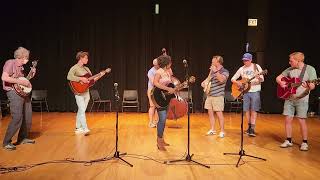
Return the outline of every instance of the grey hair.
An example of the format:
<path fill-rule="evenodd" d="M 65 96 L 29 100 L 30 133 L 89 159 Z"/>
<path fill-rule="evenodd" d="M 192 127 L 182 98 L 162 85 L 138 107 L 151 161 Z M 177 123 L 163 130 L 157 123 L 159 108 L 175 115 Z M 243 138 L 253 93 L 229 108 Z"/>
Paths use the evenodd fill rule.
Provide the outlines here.
<path fill-rule="evenodd" d="M 16 51 L 15 49 L 14 56 L 14 58 L 19 59 L 26 58 L 24 57 L 29 58 L 30 51 L 23 47 L 19 47 Z"/>

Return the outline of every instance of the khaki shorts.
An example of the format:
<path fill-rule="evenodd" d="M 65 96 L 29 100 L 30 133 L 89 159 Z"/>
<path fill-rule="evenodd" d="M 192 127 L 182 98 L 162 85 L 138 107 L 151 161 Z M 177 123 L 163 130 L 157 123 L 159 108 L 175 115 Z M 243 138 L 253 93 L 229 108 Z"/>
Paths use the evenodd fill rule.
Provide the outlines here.
<path fill-rule="evenodd" d="M 149 106 L 152 107 L 154 107 L 155 106 L 151 98 L 151 93 L 152 89 L 148 89 L 147 94 L 149 102 Z"/>
<path fill-rule="evenodd" d="M 212 109 L 214 111 L 223 111 L 224 109 L 224 96 L 219 96 L 215 97 L 211 96 L 208 96 L 205 102 L 205 109 Z"/>

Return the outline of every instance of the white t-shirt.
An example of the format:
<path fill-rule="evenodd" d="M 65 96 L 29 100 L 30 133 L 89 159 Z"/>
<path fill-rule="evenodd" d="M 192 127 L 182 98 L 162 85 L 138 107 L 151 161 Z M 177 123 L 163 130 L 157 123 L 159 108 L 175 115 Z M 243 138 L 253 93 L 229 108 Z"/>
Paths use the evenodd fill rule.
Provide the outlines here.
<path fill-rule="evenodd" d="M 248 79 L 253 78 L 257 72 L 257 71 L 260 72 L 262 71 L 262 69 L 257 63 L 257 68 L 255 71 L 254 63 L 253 63 L 248 67 L 244 66 L 240 67 L 231 79 L 232 80 L 237 80 L 240 76 L 243 80 L 243 78 Z M 261 91 L 261 84 L 254 84 L 260 81 L 256 78 L 255 78 L 250 82 L 253 83 L 251 86 L 250 90 L 247 92 L 256 92 Z M 260 75 L 260 79 L 261 77 L 264 81 L 264 79 L 263 75 Z"/>

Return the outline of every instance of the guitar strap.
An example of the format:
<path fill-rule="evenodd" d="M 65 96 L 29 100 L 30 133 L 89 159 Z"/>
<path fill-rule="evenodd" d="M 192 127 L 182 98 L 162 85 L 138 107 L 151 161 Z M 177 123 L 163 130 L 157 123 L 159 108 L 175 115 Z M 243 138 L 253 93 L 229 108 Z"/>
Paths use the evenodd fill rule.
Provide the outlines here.
<path fill-rule="evenodd" d="M 301 72 L 299 77 L 301 81 L 303 81 L 303 77 L 304 77 L 307 65 L 305 63 L 304 66 Z"/>
<path fill-rule="evenodd" d="M 307 89 L 298 96 L 293 99 L 299 99 L 304 97 L 310 93 L 309 89 Z M 303 80 L 303 78 L 305 74 L 307 65 L 305 63 L 304 66 L 299 76 L 299 78 L 302 82 Z"/>

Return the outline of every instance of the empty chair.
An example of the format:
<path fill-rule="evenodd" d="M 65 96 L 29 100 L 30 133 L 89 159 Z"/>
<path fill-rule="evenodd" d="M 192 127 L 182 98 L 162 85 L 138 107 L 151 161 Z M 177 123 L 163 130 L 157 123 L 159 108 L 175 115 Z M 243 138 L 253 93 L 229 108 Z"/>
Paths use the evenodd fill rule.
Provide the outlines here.
<path fill-rule="evenodd" d="M 99 94 L 98 90 L 90 90 L 91 100 L 92 98 L 92 104 L 90 110 L 91 113 L 92 111 L 92 110 L 95 104 L 98 104 L 97 109 L 98 112 L 101 103 L 103 103 L 104 107 L 104 112 L 105 110 L 106 104 L 110 105 L 109 106 L 109 110 L 111 113 L 111 100 L 107 99 L 101 99 Z"/>
<path fill-rule="evenodd" d="M 139 111 L 139 106 L 138 91 L 136 90 L 124 90 L 123 94 L 122 107 L 122 112 L 123 112 L 125 108 L 136 108 L 138 113 Z"/>
<path fill-rule="evenodd" d="M 47 100 L 47 90 L 34 90 L 32 91 L 31 100 L 32 105 L 33 109 L 35 107 L 40 108 L 41 113 L 42 112 L 43 104 L 45 105 L 47 112 L 49 112 L 49 110 Z"/>
<path fill-rule="evenodd" d="M 234 110 L 237 111 L 235 112 L 241 111 L 242 107 L 241 108 L 242 104 L 241 101 L 238 99 L 236 99 L 232 96 L 230 91 L 225 91 L 225 105 L 229 105 L 230 106 L 229 111 L 230 112 Z"/>
<path fill-rule="evenodd" d="M 188 102 L 189 97 L 188 96 L 188 91 L 186 90 L 181 91 L 179 92 L 179 96 L 183 99 Z M 192 113 L 194 112 L 194 108 L 192 94 L 192 90 L 190 90 L 190 109 Z"/>

